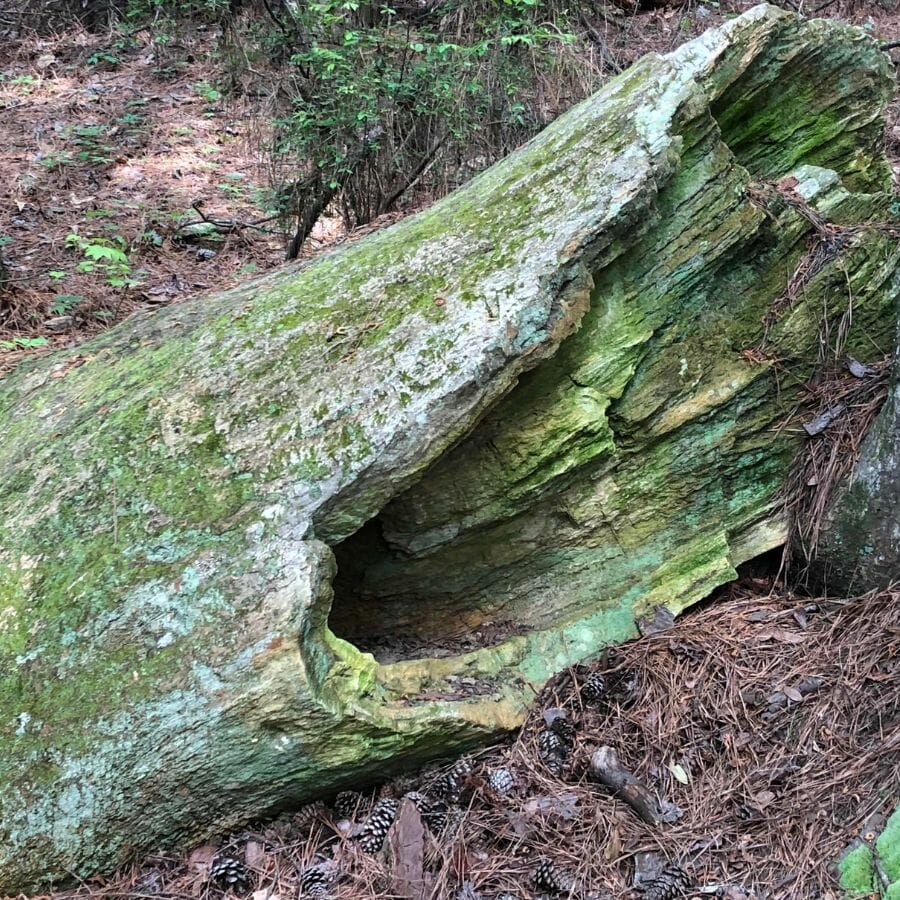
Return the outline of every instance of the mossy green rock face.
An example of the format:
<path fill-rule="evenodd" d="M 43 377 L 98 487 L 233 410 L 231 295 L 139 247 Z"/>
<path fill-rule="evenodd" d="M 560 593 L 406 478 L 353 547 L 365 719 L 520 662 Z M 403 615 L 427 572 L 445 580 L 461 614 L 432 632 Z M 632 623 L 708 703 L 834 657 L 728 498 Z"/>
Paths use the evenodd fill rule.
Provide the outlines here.
<path fill-rule="evenodd" d="M 852 473 L 835 492 L 836 497 L 823 525 L 815 559 L 811 561 L 810 573 L 825 592 L 848 596 L 885 588 L 896 582 L 900 573 L 900 318 L 898 318 L 898 332 L 893 348 L 893 364 L 886 400 L 862 446 L 859 459 Z"/>
<path fill-rule="evenodd" d="M 113 868 L 135 853 L 181 845 L 330 791 L 475 744 L 519 724 L 533 693 L 553 673 L 635 633 L 635 616 L 660 602 L 678 611 L 734 575 L 734 566 L 784 539 L 776 496 L 796 445 L 777 430 L 816 354 L 822 310 L 836 322 L 854 302 L 849 345 L 886 338 L 892 328 L 900 249 L 873 222 L 888 218 L 887 169 L 879 149 L 883 109 L 892 86 L 887 60 L 859 31 L 760 7 L 665 57 L 647 57 L 506 160 L 429 211 L 305 266 L 129 321 L 86 345 L 26 366 L 0 386 L 0 886 L 9 892 Z M 847 231 L 790 304 L 777 303 L 813 232 L 805 208 Z M 777 357 L 795 376 L 782 385 L 769 361 Z M 378 649 L 380 662 L 347 640 Z"/>

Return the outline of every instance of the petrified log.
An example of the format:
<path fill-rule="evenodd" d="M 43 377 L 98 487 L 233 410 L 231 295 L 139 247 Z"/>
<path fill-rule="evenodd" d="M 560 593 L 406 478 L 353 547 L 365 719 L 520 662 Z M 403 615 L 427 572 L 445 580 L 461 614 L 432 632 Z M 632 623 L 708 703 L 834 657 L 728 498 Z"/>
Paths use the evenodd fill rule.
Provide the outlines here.
<path fill-rule="evenodd" d="M 878 224 L 889 218 L 888 170 L 881 149 L 882 112 L 892 89 L 888 61 L 860 31 L 760 7 L 666 56 L 649 56 L 507 159 L 428 211 L 307 265 L 131 320 L 83 346 L 26 365 L 0 385 L 0 885 L 6 892 L 113 867 L 134 853 L 179 845 L 405 765 L 463 749 L 518 724 L 535 689 L 559 669 L 635 633 L 634 618 L 661 604 L 676 612 L 734 576 L 734 566 L 784 540 L 778 493 L 797 443 L 778 429 L 815 360 L 822 314 L 835 321 L 854 303 L 848 351 L 891 331 L 900 249 Z M 806 258 L 807 237 L 826 223 L 837 237 L 812 266 Z"/>

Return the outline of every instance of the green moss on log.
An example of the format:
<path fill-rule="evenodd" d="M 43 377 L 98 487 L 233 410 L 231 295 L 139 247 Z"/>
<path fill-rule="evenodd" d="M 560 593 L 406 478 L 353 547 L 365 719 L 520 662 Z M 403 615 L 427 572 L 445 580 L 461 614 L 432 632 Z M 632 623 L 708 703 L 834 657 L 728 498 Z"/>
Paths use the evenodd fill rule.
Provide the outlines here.
<path fill-rule="evenodd" d="M 735 574 L 733 566 L 782 540 L 776 492 L 796 445 L 771 433 L 791 399 L 766 365 L 742 357 L 763 339 L 761 322 L 805 250 L 810 222 L 756 179 L 794 174 L 801 194 L 828 220 L 882 218 L 884 161 L 873 141 L 889 86 L 887 63 L 874 44 L 844 27 L 801 22 L 776 9 L 760 7 L 667 57 L 649 56 L 510 157 L 431 210 L 304 266 L 293 267 L 229 291 L 135 318 L 83 346 L 25 366 L 0 386 L 0 891 L 111 869 L 138 851 L 179 846 L 353 782 L 470 746 L 520 724 L 532 693 L 557 671 L 635 633 L 634 616 L 658 602 L 679 610 Z M 804 377 L 823 308 L 839 316 L 853 296 L 854 342 L 889 331 L 899 251 L 879 230 L 861 226 L 769 330 L 767 346 Z M 359 623 L 391 630 L 409 622 L 437 637 L 504 612 L 525 628 L 496 644 L 453 657 L 380 662 L 347 641 Z M 793 121 L 804 101 L 802 128 L 774 127 L 775 139 L 757 148 L 759 129 Z M 476 694 L 460 698 L 452 686 L 461 675 L 475 680 Z M 755 100 L 740 116 L 730 110 L 749 89 Z M 343 562 L 334 609 L 335 545 Z"/>

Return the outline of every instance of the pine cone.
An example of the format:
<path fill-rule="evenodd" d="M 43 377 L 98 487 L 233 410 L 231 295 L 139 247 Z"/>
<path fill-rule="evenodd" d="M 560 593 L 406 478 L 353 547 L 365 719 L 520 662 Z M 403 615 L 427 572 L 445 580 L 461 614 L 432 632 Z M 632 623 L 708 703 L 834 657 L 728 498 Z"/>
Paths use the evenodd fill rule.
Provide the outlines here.
<path fill-rule="evenodd" d="M 356 791 L 342 791 L 335 797 L 332 808 L 336 820 L 347 819 L 353 819 L 357 812 L 364 804 L 364 798 L 362 794 Z"/>
<path fill-rule="evenodd" d="M 383 798 L 376 803 L 363 829 L 358 838 L 360 848 L 367 853 L 375 853 L 381 850 L 388 832 L 399 811 L 400 802 L 393 798 Z"/>
<path fill-rule="evenodd" d="M 306 830 L 315 822 L 327 814 L 327 809 L 324 803 L 320 801 L 316 801 L 300 808 L 292 817 L 292 823 L 298 830 Z"/>
<path fill-rule="evenodd" d="M 394 779 L 393 783 L 395 790 L 395 796 L 399 797 L 409 792 L 416 790 L 418 785 L 421 781 L 421 777 L 419 773 L 410 773 L 399 776 Z"/>
<path fill-rule="evenodd" d="M 422 821 L 433 834 L 440 835 L 446 826 L 447 816 L 447 805 L 444 801 L 435 799 L 420 791 L 410 791 L 402 798 L 411 800 L 419 811 Z"/>
<path fill-rule="evenodd" d="M 468 776 L 472 773 L 473 769 L 471 762 L 464 757 L 455 762 L 449 771 L 442 775 L 433 786 L 432 789 L 436 796 L 449 802 L 454 802 L 459 799 Z"/>
<path fill-rule="evenodd" d="M 549 725 L 549 729 L 554 733 L 558 735 L 567 746 L 571 746 L 574 743 L 577 732 L 575 724 L 565 715 L 558 715 L 553 719 Z"/>
<path fill-rule="evenodd" d="M 427 809 L 420 810 L 421 817 L 423 822 L 429 830 L 436 836 L 440 836 L 447 826 L 448 816 L 448 809 L 446 804 L 441 801 L 431 801 Z"/>
<path fill-rule="evenodd" d="M 594 671 L 589 674 L 581 687 L 580 695 L 584 703 L 589 706 L 597 705 L 603 700 L 607 693 L 608 689 L 605 676 L 600 671 Z"/>
<path fill-rule="evenodd" d="M 249 873 L 244 863 L 232 856 L 215 856 L 211 864 L 208 879 L 223 889 L 233 888 L 239 891 L 245 891 L 249 883 Z"/>
<path fill-rule="evenodd" d="M 466 813 L 462 808 L 455 806 L 451 806 L 443 815 L 444 820 L 442 828 L 440 832 L 440 837 L 444 843 L 450 843 L 457 839 L 461 834 L 466 823 Z"/>
<path fill-rule="evenodd" d="M 672 864 L 665 867 L 660 874 L 636 886 L 636 890 L 640 891 L 642 895 L 642 900 L 675 900 L 686 897 L 692 886 L 691 878 L 680 866 Z"/>
<path fill-rule="evenodd" d="M 302 871 L 299 880 L 299 897 L 318 897 L 323 898 L 329 896 L 332 888 L 337 881 L 338 871 L 336 863 L 331 860 L 325 860 L 309 866 Z"/>
<path fill-rule="evenodd" d="M 639 681 L 637 673 L 633 671 L 625 671 L 620 673 L 613 686 L 612 691 L 622 705 L 630 705 L 637 699 L 639 687 Z"/>
<path fill-rule="evenodd" d="M 540 758 L 551 773 L 558 777 L 563 773 L 568 752 L 566 745 L 556 732 L 548 730 L 542 730 L 538 737 L 538 746 Z"/>
<path fill-rule="evenodd" d="M 398 792 L 396 785 L 392 782 L 388 782 L 381 785 L 378 790 L 376 797 L 376 803 L 383 799 L 397 799 L 401 796 L 402 792 Z"/>
<path fill-rule="evenodd" d="M 164 883 L 163 876 L 159 869 L 153 868 L 147 872 L 143 873 L 132 889 L 137 893 L 145 895 L 157 895 L 162 893 L 164 889 Z"/>
<path fill-rule="evenodd" d="M 506 768 L 498 768 L 490 771 L 487 781 L 490 788 L 498 795 L 505 796 L 511 793 L 515 787 L 515 779 L 511 772 Z"/>
<path fill-rule="evenodd" d="M 568 894 L 572 892 L 575 882 L 575 877 L 565 870 L 558 867 L 552 860 L 542 859 L 539 863 L 533 877 L 534 886 L 539 890 L 546 891 L 552 894 Z"/>
<path fill-rule="evenodd" d="M 433 802 L 427 795 L 419 791 L 412 790 L 403 795 L 403 799 L 409 799 L 413 803 L 420 814 L 424 814 L 431 809 Z"/>

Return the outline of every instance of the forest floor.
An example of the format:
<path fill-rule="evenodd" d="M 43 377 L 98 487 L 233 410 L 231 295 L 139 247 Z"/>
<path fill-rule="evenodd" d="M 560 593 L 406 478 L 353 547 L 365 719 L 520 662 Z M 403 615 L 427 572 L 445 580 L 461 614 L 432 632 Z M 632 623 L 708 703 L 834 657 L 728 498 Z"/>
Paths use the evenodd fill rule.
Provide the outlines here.
<path fill-rule="evenodd" d="M 226 76 L 217 52 L 218 28 L 199 28 L 159 44 L 147 30 L 129 34 L 64 33 L 52 39 L 21 35 L 6 39 L 0 71 L 0 102 L 4 139 L 0 148 L 0 254 L 9 267 L 9 283 L 0 296 L 0 378 L 26 356 L 74 346 L 136 311 L 178 302 L 203 291 L 223 289 L 283 263 L 286 234 L 273 213 L 264 146 L 268 110 L 265 97 L 233 96 L 223 88 Z M 686 2 L 625 17 L 603 25 L 608 54 L 623 68 L 647 51 L 664 52 L 752 4 L 749 0 Z M 876 3 L 844 0 L 821 4 L 824 14 L 854 22 L 886 42 L 900 37 L 900 11 L 889 15 Z M 348 238 L 338 215 L 321 220 L 302 253 L 306 259 Z M 889 150 L 900 148 L 900 129 L 891 118 L 887 135 Z M 361 231 L 391 223 L 413 209 L 402 207 Z"/>
<path fill-rule="evenodd" d="M 536 701 L 529 722 L 509 742 L 471 756 L 472 771 L 459 779 L 458 814 L 420 840 L 422 877 L 432 898 L 527 898 L 542 893 L 534 878 L 540 859 L 548 858 L 575 881 L 561 896 L 630 897 L 636 871 L 662 860 L 683 867 L 695 895 L 729 898 L 836 898 L 834 864 L 843 848 L 874 831 L 896 804 L 900 770 L 900 594 L 886 593 L 851 601 L 802 599 L 769 582 L 744 581 L 667 629 L 622 646 L 594 667 L 606 674 L 611 691 L 593 706 L 579 694 L 588 670 L 566 670 Z M 261 102 L 225 95 L 214 51 L 217 34 L 199 30 L 161 48 L 143 36 L 62 34 L 55 38 L 20 37 L 6 44 L 0 74 L 4 142 L 0 148 L 0 250 L 10 269 L 10 284 L 0 298 L 0 377 L 28 356 L 74 346 L 138 310 L 175 303 L 206 290 L 221 289 L 283 264 L 285 234 L 273 215 L 264 158 Z M 110 879 L 94 881 L 52 898 L 244 898 L 294 900 L 311 865 L 337 880 L 330 895 L 345 900 L 396 896 L 400 889 L 389 853 L 364 854 L 352 836 L 363 826 L 376 795 L 404 795 L 412 786 L 432 793 L 449 771 L 433 768 L 398 783 L 365 787 L 349 819 L 320 804 L 186 853 L 150 858 Z M 651 50 L 666 51 L 750 4 L 689 2 L 631 16 L 624 27 L 605 34 L 611 51 L 622 65 Z M 667 825 L 648 825 L 585 774 L 592 752 L 602 744 L 615 747 L 625 767 L 683 813 Z M 900 39 L 900 12 L 885 13 L 877 3 L 819 2 L 821 14 L 856 22 L 884 41 Z M 565 709 L 577 730 L 560 774 L 549 772 L 538 742 L 547 709 Z M 307 258 L 355 235 L 346 233 L 336 216 L 321 222 L 303 253 Z M 234 858 L 234 885 L 209 879 L 211 863 Z M 886 144 L 900 173 L 900 131 L 893 112 Z M 508 770 L 513 782 L 507 793 L 489 787 L 497 770 Z M 311 895 L 308 873 L 301 896 Z"/>
<path fill-rule="evenodd" d="M 526 725 L 507 743 L 437 767 L 310 806 L 196 849 L 192 854 L 155 856 L 114 877 L 52 895 L 52 900 L 151 898 L 283 900 L 316 895 L 309 889 L 322 880 L 334 900 L 419 896 L 441 900 L 550 897 L 617 898 L 721 897 L 730 900 L 838 898 L 836 862 L 854 840 L 871 843 L 896 805 L 900 774 L 900 592 L 886 592 L 852 600 L 826 600 L 792 595 L 771 579 L 745 578 L 689 613 L 607 653 L 595 666 L 563 671 L 536 700 Z M 649 825 L 589 775 L 590 758 L 602 745 L 613 747 L 622 763 L 659 799 L 667 822 Z M 400 816 L 381 851 L 363 853 L 360 838 L 377 798 L 401 798 L 410 790 L 445 803 L 436 811 L 417 799 L 434 831 L 422 826 L 418 816 Z M 683 893 L 632 892 L 637 872 L 650 874 L 662 866 L 687 886 Z M 575 733 L 552 760 L 541 734 L 560 712 Z M 543 860 L 549 860 L 563 889 L 555 893 L 534 881 Z M 591 672 L 602 672 L 607 690 L 601 698 L 591 698 L 583 688 Z M 447 774 L 455 772 L 455 792 L 447 790 Z M 420 879 L 424 892 L 409 891 L 411 881 Z"/>

